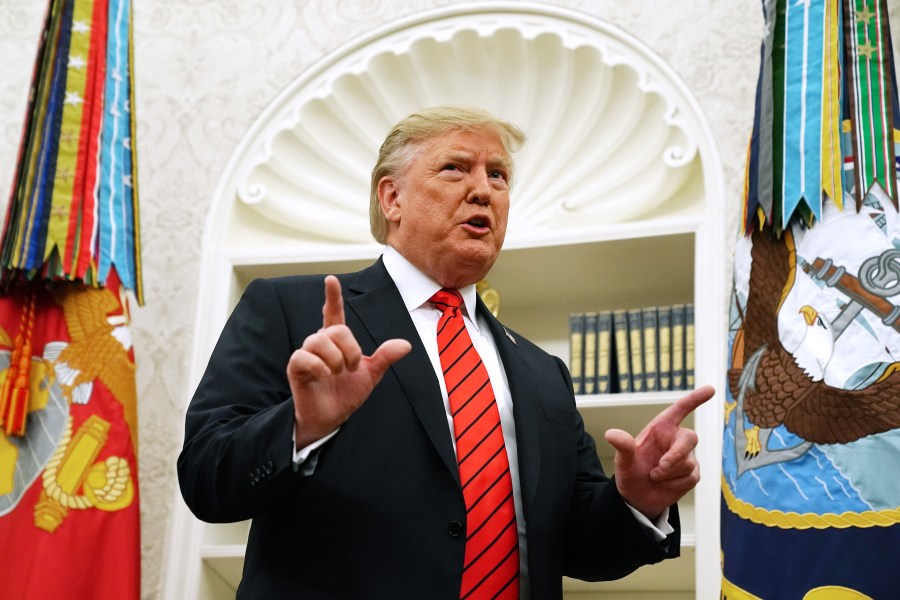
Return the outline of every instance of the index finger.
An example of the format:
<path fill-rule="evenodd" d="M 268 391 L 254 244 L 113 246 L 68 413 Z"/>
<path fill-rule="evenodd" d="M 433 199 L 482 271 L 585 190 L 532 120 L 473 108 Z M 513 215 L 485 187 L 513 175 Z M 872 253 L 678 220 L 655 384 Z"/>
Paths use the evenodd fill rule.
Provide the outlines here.
<path fill-rule="evenodd" d="M 341 325 L 345 324 L 345 319 L 341 287 L 338 279 L 332 275 L 328 275 L 325 279 L 325 303 L 322 310 L 323 316 L 323 329 L 333 325 Z"/>
<path fill-rule="evenodd" d="M 710 384 L 693 390 L 686 395 L 680 398 L 660 413 L 656 418 L 679 427 L 683 420 L 697 408 L 714 396 L 715 390 Z"/>

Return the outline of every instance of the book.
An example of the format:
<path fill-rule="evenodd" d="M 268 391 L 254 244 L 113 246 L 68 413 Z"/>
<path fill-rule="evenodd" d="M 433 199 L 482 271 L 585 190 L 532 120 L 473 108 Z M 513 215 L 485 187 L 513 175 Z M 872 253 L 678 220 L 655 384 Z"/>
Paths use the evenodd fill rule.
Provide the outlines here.
<path fill-rule="evenodd" d="M 627 310 L 622 309 L 613 311 L 613 340 L 615 351 L 615 376 L 614 383 L 616 383 L 618 392 L 627 393 L 632 391 L 630 365 L 630 356 L 628 330 Z"/>
<path fill-rule="evenodd" d="M 685 389 L 685 381 L 684 340 L 685 304 L 673 305 L 671 311 L 671 340 L 672 348 L 671 352 L 672 362 L 671 368 L 672 372 L 672 390 L 681 390 Z"/>
<path fill-rule="evenodd" d="M 584 331 L 584 324 L 585 322 L 584 313 L 570 313 L 570 353 L 569 368 L 575 395 L 583 393 L 584 373 L 583 369 Z"/>
<path fill-rule="evenodd" d="M 694 304 L 686 304 L 685 311 L 685 384 L 687 389 L 693 389 L 695 382 L 695 375 L 694 370 L 695 358 L 694 354 L 695 344 L 694 319 Z"/>
<path fill-rule="evenodd" d="M 597 394 L 597 344 L 598 322 L 598 313 L 594 312 L 585 312 L 584 331 L 584 349 L 583 356 L 584 360 L 583 375 L 583 393 L 588 394 Z"/>
<path fill-rule="evenodd" d="M 658 378 L 657 323 L 657 311 L 656 307 L 646 307 L 641 310 L 641 324 L 643 332 L 643 358 L 644 390 L 650 392 L 658 390 Z"/>
<path fill-rule="evenodd" d="M 672 308 L 669 306 L 658 308 L 657 313 L 658 341 L 658 367 L 659 391 L 672 390 L 672 361 L 671 326 Z"/>
<path fill-rule="evenodd" d="M 644 391 L 643 346 L 643 330 L 641 322 L 641 309 L 631 309 L 627 311 L 630 358 L 629 365 L 631 372 L 632 391 L 636 392 L 640 392 Z"/>
<path fill-rule="evenodd" d="M 613 318 L 612 311 L 606 310 L 598 313 L 597 330 L 597 393 L 605 394 L 612 392 L 612 385 L 611 374 L 612 372 L 611 355 L 613 348 L 612 340 L 613 326 Z"/>

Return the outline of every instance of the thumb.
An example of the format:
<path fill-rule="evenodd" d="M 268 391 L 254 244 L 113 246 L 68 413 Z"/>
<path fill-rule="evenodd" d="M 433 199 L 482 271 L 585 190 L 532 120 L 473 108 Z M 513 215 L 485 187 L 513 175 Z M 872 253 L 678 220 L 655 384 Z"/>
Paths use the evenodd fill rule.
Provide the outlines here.
<path fill-rule="evenodd" d="M 636 443 L 634 437 L 625 431 L 618 429 L 610 429 L 605 432 L 604 438 L 616 450 L 615 459 L 616 472 L 630 469 L 633 463 L 636 449 Z"/>
<path fill-rule="evenodd" d="M 408 354 L 411 350 L 412 346 L 407 340 L 401 339 L 392 339 L 386 341 L 380 346 L 376 350 L 368 359 L 371 374 L 377 381 L 381 378 L 390 366 Z"/>

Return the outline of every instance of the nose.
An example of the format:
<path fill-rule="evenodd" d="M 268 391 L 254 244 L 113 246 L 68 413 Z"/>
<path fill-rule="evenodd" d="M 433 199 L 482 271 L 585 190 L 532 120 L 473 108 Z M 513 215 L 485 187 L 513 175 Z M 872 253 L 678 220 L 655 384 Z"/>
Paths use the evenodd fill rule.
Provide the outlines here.
<path fill-rule="evenodd" d="M 470 173 L 470 179 L 469 192 L 467 198 L 467 203 L 473 203 L 487 205 L 491 203 L 493 190 L 491 183 L 490 178 L 486 169 L 473 169 Z"/>

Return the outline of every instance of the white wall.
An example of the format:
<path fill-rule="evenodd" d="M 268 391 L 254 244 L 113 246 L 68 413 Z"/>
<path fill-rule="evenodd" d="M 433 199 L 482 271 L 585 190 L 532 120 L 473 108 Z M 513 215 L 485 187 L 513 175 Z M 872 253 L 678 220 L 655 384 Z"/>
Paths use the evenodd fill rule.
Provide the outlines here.
<path fill-rule="evenodd" d="M 133 311 L 134 344 L 137 359 L 140 429 L 140 476 L 143 535 L 143 598 L 158 598 L 161 589 L 163 556 L 171 502 L 177 488 L 174 464 L 181 443 L 183 409 L 191 393 L 187 379 L 194 327 L 202 232 L 214 188 L 235 145 L 258 114 L 276 94 L 319 58 L 369 29 L 421 10 L 457 2 L 426 0 L 136 0 L 135 4 L 136 72 L 140 200 L 146 306 Z M 745 152 L 751 125 L 762 18 L 759 0 L 682 0 L 674 3 L 655 0 L 573 0 L 548 3 L 579 10 L 611 22 L 644 41 L 677 71 L 697 97 L 712 126 L 724 164 L 730 231 L 735 231 L 737 210 L 740 206 Z M 46 1 L 0 0 L 0 204 L 5 206 L 15 161 L 35 52 Z"/>

